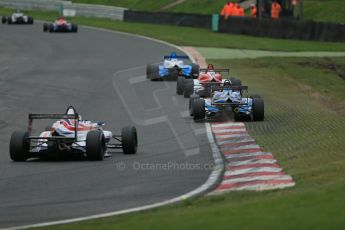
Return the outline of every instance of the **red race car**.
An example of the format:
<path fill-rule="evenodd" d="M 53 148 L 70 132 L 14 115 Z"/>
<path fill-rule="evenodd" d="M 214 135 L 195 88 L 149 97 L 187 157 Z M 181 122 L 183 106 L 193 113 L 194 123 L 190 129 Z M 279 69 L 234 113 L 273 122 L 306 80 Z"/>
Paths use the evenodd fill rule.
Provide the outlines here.
<path fill-rule="evenodd" d="M 189 98 L 193 93 L 202 97 L 209 97 L 211 90 L 211 85 L 220 85 L 226 80 L 230 80 L 234 86 L 239 86 L 242 84 L 240 80 L 233 77 L 229 78 L 229 69 L 215 69 L 213 65 L 209 64 L 207 69 L 200 69 L 199 75 L 197 79 L 184 79 L 184 81 L 177 82 L 177 88 L 182 88 L 182 91 L 185 98 Z"/>

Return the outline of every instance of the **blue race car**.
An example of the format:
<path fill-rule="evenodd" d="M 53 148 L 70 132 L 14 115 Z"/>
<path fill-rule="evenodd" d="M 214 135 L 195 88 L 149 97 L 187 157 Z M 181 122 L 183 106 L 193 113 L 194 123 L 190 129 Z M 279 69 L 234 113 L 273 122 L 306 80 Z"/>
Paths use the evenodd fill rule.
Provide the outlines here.
<path fill-rule="evenodd" d="M 49 31 L 50 33 L 55 32 L 78 32 L 78 26 L 69 22 L 68 22 L 62 17 L 60 17 L 52 23 L 48 24 L 49 23 L 44 23 L 43 26 L 43 30 L 44 32 L 48 32 Z"/>
<path fill-rule="evenodd" d="M 232 86 L 230 80 L 226 80 L 223 84 L 223 86 L 216 86 L 212 87 L 211 98 L 203 99 L 199 97 L 191 97 L 189 103 L 189 109 L 190 115 L 194 117 L 195 121 L 207 118 L 212 118 L 223 112 L 233 112 L 235 122 L 244 118 L 249 118 L 254 121 L 264 121 L 264 100 L 258 95 L 248 96 L 248 87 L 246 86 Z M 245 97 L 243 94 L 247 94 Z"/>
<path fill-rule="evenodd" d="M 189 64 L 185 64 L 185 60 L 189 60 L 189 56 L 185 56 L 177 55 L 174 51 L 168 56 L 164 56 L 163 61 L 158 64 L 147 64 L 146 71 L 146 77 L 152 81 L 157 80 L 169 79 L 170 80 L 177 80 L 178 77 L 181 76 L 192 79 L 197 77 L 199 73 L 199 65 L 193 63 Z"/>

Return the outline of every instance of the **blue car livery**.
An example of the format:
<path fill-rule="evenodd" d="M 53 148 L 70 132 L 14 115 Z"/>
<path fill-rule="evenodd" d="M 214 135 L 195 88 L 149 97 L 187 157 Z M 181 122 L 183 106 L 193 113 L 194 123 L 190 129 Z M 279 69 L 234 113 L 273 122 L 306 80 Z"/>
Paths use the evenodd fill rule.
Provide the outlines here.
<path fill-rule="evenodd" d="M 154 80 L 168 79 L 175 80 L 180 76 L 182 76 L 186 78 L 194 78 L 198 76 L 199 72 L 199 67 L 198 65 L 193 63 L 189 64 L 187 64 L 184 62 L 190 58 L 187 56 L 178 55 L 174 52 L 169 55 L 164 57 L 162 62 L 158 64 L 148 64 L 146 70 L 147 78 Z"/>

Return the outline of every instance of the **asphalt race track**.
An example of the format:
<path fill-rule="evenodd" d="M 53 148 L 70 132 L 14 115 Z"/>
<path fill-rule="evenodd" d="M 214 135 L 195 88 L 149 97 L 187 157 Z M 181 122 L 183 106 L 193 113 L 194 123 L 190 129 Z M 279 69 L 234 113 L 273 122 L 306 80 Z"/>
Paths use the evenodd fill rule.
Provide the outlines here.
<path fill-rule="evenodd" d="M 41 23 L 32 26 L 18 25 L 0 25 L 0 200 L 0 228 L 10 227 L 79 217 L 126 209 L 159 202 L 176 197 L 197 188 L 207 180 L 210 172 L 210 165 L 213 161 L 208 141 L 202 123 L 195 123 L 187 115 L 188 101 L 182 97 L 175 95 L 175 82 L 151 82 L 145 79 L 145 64 L 159 61 L 161 57 L 175 51 L 173 47 L 138 37 L 80 27 L 79 34 L 55 34 L 43 33 Z M 106 127 L 115 133 L 119 133 L 124 125 L 136 125 L 139 136 L 139 149 L 137 155 L 124 155 L 119 152 L 101 162 L 78 161 L 45 161 L 33 160 L 25 162 L 12 162 L 9 157 L 9 139 L 13 130 L 26 130 L 28 113 L 63 113 L 69 105 L 74 105 L 83 118 L 95 121 L 106 121 Z"/>

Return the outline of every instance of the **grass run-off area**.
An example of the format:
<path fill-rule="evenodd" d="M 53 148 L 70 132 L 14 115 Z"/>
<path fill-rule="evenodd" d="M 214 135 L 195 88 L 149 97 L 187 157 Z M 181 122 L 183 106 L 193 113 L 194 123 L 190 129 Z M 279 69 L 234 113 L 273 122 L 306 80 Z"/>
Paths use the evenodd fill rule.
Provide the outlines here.
<path fill-rule="evenodd" d="M 265 150 L 273 152 L 286 172 L 292 175 L 297 185 L 293 188 L 283 190 L 260 192 L 234 192 L 219 196 L 206 197 L 162 208 L 144 212 L 46 228 L 45 229 L 170 229 L 291 229 L 343 229 L 345 225 L 345 200 L 343 196 L 345 188 L 345 153 L 344 149 L 345 129 L 345 79 L 344 81 L 345 58 L 259 58 L 261 59 L 221 60 L 208 60 L 220 67 L 230 67 L 233 74 L 239 77 L 245 85 L 249 85 L 252 92 L 261 94 L 265 100 L 266 116 L 264 122 L 248 122 L 246 125 L 250 133 Z"/>
<path fill-rule="evenodd" d="M 291 40 L 264 38 L 249 36 L 217 33 L 207 29 L 202 29 L 187 27 L 182 27 L 162 25 L 158 25 L 135 23 L 129 23 L 105 19 L 100 19 L 81 17 L 73 17 L 73 22 L 81 25 L 85 25 L 138 34 L 159 39 L 181 46 L 217 47 L 228 48 L 261 50 L 284 51 L 345 51 L 345 47 L 344 43 L 320 42 L 314 42 Z M 56 12 L 31 11 L 27 12 L 36 19 L 39 19 L 51 21 L 58 17 Z M 10 14 L 14 10 L 8 9 L 0 8 L 0 14 L 3 15 Z M 82 27 L 79 31 L 82 32 Z"/>
<path fill-rule="evenodd" d="M 339 23 L 345 23 L 345 1 L 341 0 L 304 0 L 304 17 L 306 20 L 325 21 Z M 161 7 L 175 1 L 173 0 L 144 0 L 146 1 L 138 0 L 73 0 L 74 3 L 86 3 L 119 6 L 138 10 L 153 11 L 158 11 Z M 223 6 L 227 1 L 221 0 L 187 0 L 182 3 L 175 6 L 166 10 L 166 11 L 173 12 L 193 13 L 208 14 L 217 13 L 221 10 Z M 298 12 L 298 8 L 296 11 Z"/>

